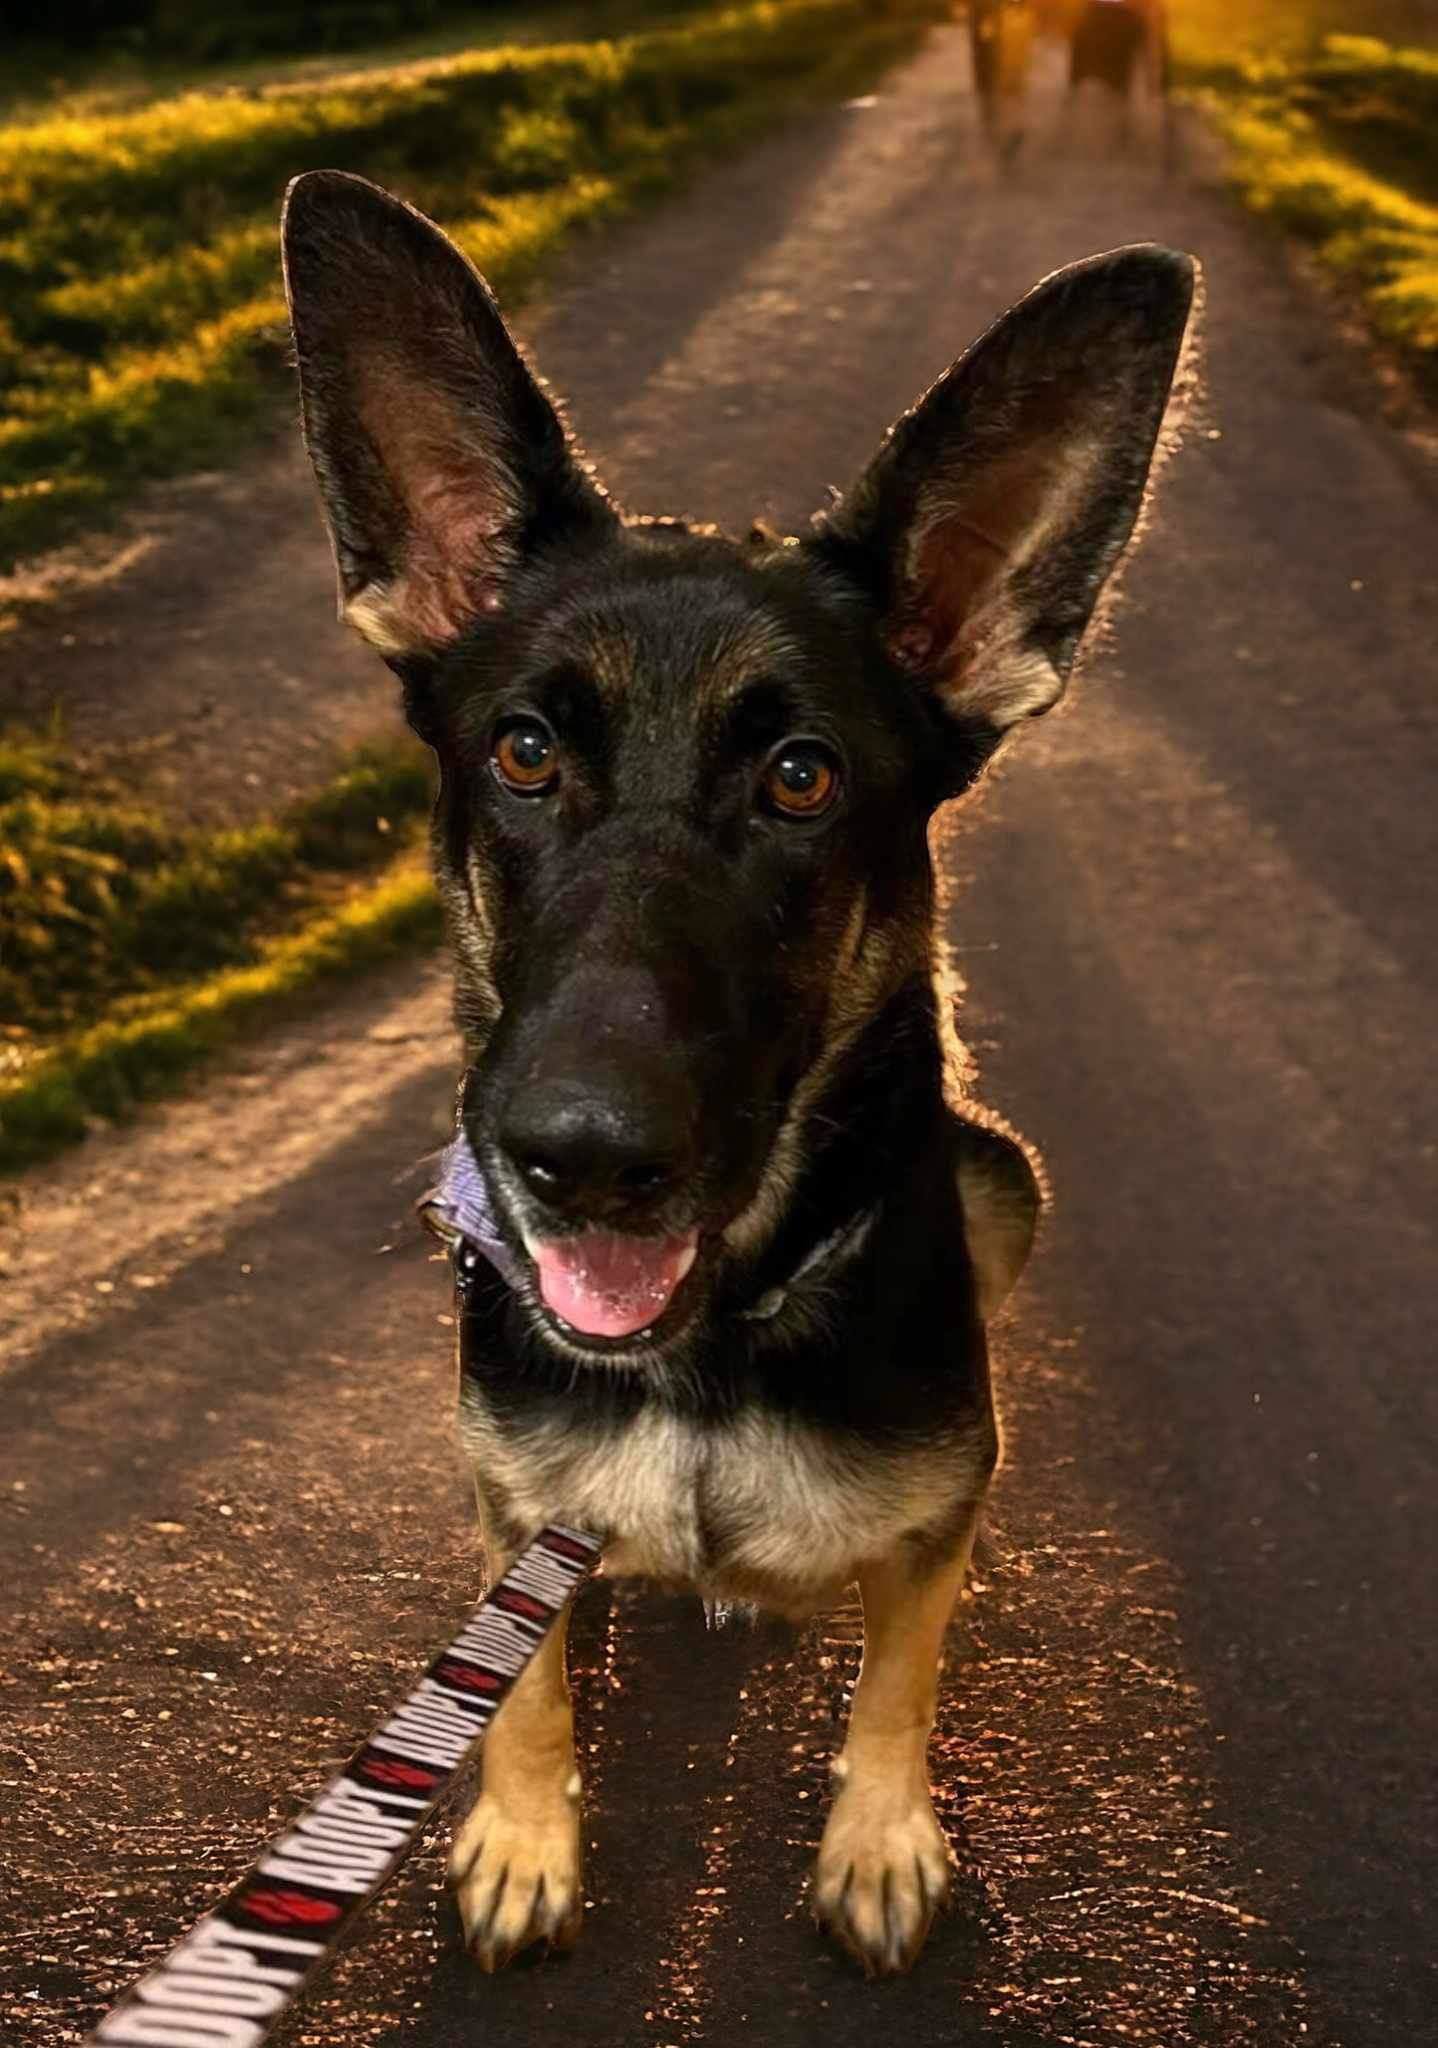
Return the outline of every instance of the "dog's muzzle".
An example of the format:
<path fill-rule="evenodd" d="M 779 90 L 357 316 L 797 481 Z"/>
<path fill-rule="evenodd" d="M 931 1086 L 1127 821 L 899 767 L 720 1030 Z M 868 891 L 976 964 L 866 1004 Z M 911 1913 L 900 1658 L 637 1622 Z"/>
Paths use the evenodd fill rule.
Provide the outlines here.
<path fill-rule="evenodd" d="M 428 1229 L 445 1243 L 460 1267 L 478 1253 L 512 1287 L 521 1277 L 521 1261 L 502 1236 L 487 1180 L 462 1127 L 442 1154 L 439 1181 L 417 1204 L 419 1217 Z M 793 1288 L 826 1275 L 860 1250 L 874 1222 L 875 1211 L 868 1209 L 851 1218 L 810 1248 L 783 1284 L 765 1289 L 749 1307 L 736 1311 L 742 1321 L 765 1322 L 780 1315 Z"/>

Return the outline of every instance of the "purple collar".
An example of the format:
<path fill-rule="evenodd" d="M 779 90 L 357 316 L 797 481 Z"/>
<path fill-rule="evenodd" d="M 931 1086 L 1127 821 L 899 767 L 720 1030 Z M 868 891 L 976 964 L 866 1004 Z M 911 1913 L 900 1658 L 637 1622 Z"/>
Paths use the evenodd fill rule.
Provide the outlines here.
<path fill-rule="evenodd" d="M 506 1281 L 513 1285 L 521 1271 L 515 1255 L 501 1236 L 487 1181 L 462 1129 L 442 1153 L 439 1183 L 418 1204 L 421 1221 L 455 1251 L 463 1241 L 473 1245 Z"/>

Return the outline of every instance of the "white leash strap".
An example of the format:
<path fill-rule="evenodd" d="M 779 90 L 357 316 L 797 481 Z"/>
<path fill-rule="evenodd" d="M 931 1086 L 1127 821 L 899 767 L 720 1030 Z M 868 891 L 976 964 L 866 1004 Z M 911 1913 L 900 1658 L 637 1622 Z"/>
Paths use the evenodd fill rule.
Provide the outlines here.
<path fill-rule="evenodd" d="M 312 1804 L 269 1847 L 238 1886 L 101 2020 L 87 2041 L 111 2048 L 259 2048 L 359 1913 L 399 1867 L 510 1689 L 599 1557 L 599 1537 L 558 1524 L 544 1529 L 492 1588 L 455 1641 L 434 1659 L 416 1686 Z"/>

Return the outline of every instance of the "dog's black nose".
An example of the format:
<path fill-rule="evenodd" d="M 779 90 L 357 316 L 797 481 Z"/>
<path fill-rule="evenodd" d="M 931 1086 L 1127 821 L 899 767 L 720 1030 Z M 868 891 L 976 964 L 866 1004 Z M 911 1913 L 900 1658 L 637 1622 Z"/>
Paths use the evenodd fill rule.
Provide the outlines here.
<path fill-rule="evenodd" d="M 580 1221 L 621 1221 L 655 1207 L 685 1175 L 691 1148 L 692 1117 L 679 1093 L 654 1088 L 623 1093 L 548 1082 L 519 1089 L 511 1096 L 498 1133 L 500 1145 L 531 1192 L 548 1207 Z"/>

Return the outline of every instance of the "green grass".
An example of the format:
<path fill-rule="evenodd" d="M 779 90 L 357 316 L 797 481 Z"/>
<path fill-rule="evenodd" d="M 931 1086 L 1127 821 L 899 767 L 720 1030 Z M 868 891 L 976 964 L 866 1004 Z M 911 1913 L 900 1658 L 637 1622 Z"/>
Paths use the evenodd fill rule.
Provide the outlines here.
<path fill-rule="evenodd" d="M 92 1025 L 77 1027 L 0 1075 L 0 1174 L 12 1174 L 47 1158 L 86 1135 L 97 1119 L 116 1120 L 147 1098 L 171 1091 L 199 1065 L 246 1031 L 281 1016 L 314 987 L 436 941 L 441 927 L 438 901 L 425 868 L 410 858 L 334 909 L 308 917 L 299 929 L 262 940 L 250 962 L 131 1002 Z"/>
<path fill-rule="evenodd" d="M 1375 332 L 1405 355 L 1429 390 L 1438 392 L 1438 53 L 1368 35 L 1325 33 L 1341 10 L 1351 22 L 1356 11 L 1315 0 L 1283 0 L 1233 21 L 1230 0 L 1190 0 L 1174 13 L 1174 43 L 1178 76 L 1212 114 L 1230 146 L 1231 180 L 1246 205 L 1308 243 L 1334 277 L 1357 289 Z M 1397 5 L 1367 9 L 1365 19 L 1402 23 L 1407 11 Z"/>
<path fill-rule="evenodd" d="M 0 568 L 105 516 L 144 479 L 224 461 L 290 398 L 275 232 L 279 196 L 291 174 L 321 165 L 358 171 L 398 189 L 444 223 L 511 302 L 563 238 L 665 184 L 689 154 L 755 126 L 803 93 L 846 88 L 903 51 L 935 9 L 925 0 L 874 8 L 865 0 L 750 0 L 695 10 L 672 26 L 566 44 L 519 44 L 233 93 L 190 91 L 117 112 L 62 104 L 0 130 Z"/>
<path fill-rule="evenodd" d="M 251 962 L 277 930 L 331 914 L 336 894 L 362 873 L 387 864 L 414 835 L 430 803 L 431 771 L 418 742 L 399 740 L 358 750 L 327 786 L 278 817 L 228 829 L 177 831 L 154 813 L 75 775 L 57 744 L 14 739 L 0 743 L 0 1018 L 12 1065 L 37 1056 L 49 1041 L 118 1004 L 155 995 L 208 973 Z"/>
<path fill-rule="evenodd" d="M 1205 69 L 1219 72 L 1266 58 L 1290 59 L 1312 54 L 1327 35 L 1349 32 L 1374 35 L 1396 43 L 1421 41 L 1432 28 L 1432 16 L 1424 0 L 1169 0 L 1170 27 L 1176 61 L 1190 74 Z"/>
<path fill-rule="evenodd" d="M 444 3 L 422 28 L 393 25 L 402 9 L 388 9 L 390 26 L 337 17 L 331 0 L 323 12 L 286 2 L 261 20 L 250 0 L 232 0 L 200 9 L 176 0 L 184 15 L 170 15 L 168 33 L 49 38 L 24 35 L 7 50 L 7 68 L 0 80 L 0 119 L 38 119 L 58 101 L 85 112 L 120 111 L 199 87 L 210 91 L 298 83 L 342 70 L 377 69 L 504 44 L 579 41 L 622 34 L 690 12 L 706 0 L 522 0 L 465 7 Z"/>
<path fill-rule="evenodd" d="M 289 1005 L 302 990 L 438 936 L 439 906 L 416 847 L 431 795 L 431 769 L 419 744 L 405 739 L 359 749 L 327 786 L 277 819 L 229 830 L 176 832 L 153 814 L 77 780 L 56 744 L 13 739 L 0 742 L 0 1068 L 0 1173 L 26 1166 L 172 1083 L 246 1026 Z"/>

